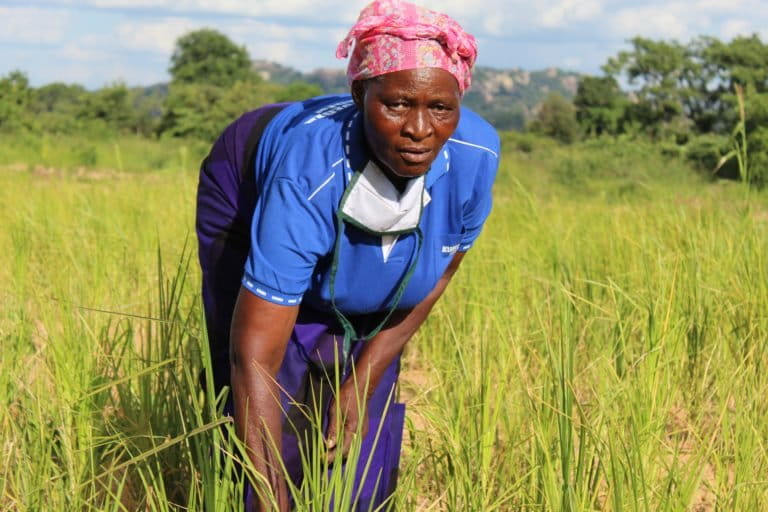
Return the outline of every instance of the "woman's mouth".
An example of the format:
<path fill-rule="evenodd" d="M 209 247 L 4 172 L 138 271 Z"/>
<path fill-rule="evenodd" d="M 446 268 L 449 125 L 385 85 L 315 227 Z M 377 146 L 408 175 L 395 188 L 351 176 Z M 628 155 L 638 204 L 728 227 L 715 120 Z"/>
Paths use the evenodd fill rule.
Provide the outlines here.
<path fill-rule="evenodd" d="M 398 149 L 398 152 L 403 160 L 407 163 L 412 164 L 421 164 L 429 161 L 432 153 L 431 149 L 418 147 L 407 147 Z"/>

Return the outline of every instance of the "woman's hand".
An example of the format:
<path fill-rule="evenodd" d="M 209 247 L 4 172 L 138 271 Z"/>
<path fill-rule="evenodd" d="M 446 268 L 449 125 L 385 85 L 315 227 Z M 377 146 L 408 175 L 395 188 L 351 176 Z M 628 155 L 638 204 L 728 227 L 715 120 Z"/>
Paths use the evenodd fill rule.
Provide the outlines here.
<path fill-rule="evenodd" d="M 368 414 L 367 399 L 369 395 L 364 382 L 358 382 L 350 376 L 340 388 L 337 399 L 332 399 L 328 409 L 328 426 L 325 439 L 327 451 L 327 460 L 330 465 L 338 455 L 344 458 L 348 455 L 354 436 L 359 434 L 363 439 L 368 433 Z"/>
<path fill-rule="evenodd" d="M 367 406 L 368 398 L 372 396 L 385 371 L 402 351 L 405 345 L 422 324 L 457 270 L 465 253 L 456 253 L 443 275 L 434 288 L 421 303 L 410 309 L 395 312 L 385 328 L 366 344 L 355 362 L 355 373 L 342 384 L 337 400 L 332 400 L 328 410 L 328 426 L 326 436 L 326 446 L 328 450 L 328 462 L 333 461 L 339 454 L 343 457 L 347 456 L 353 437 L 359 432 L 364 438 L 368 430 L 368 419 Z"/>

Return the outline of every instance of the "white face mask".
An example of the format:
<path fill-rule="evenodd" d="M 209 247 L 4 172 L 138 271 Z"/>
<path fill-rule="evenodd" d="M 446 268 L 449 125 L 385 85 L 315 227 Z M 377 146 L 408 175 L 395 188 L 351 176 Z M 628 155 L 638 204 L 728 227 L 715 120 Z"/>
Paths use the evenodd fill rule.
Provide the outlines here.
<path fill-rule="evenodd" d="M 428 203 L 428 197 L 426 193 L 424 176 L 409 180 L 402 195 L 375 163 L 370 161 L 363 171 L 355 175 L 342 199 L 338 213 L 344 220 L 372 234 L 379 235 L 395 235 L 411 232 L 418 227 L 423 207 Z"/>

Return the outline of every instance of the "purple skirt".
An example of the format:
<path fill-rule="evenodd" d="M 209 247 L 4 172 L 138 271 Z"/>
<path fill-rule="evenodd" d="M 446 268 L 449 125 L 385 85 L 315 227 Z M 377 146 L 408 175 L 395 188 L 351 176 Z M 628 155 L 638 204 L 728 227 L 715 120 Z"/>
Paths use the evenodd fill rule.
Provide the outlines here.
<path fill-rule="evenodd" d="M 229 332 L 233 311 L 250 246 L 250 226 L 258 193 L 253 166 L 253 156 L 261 134 L 268 121 L 286 105 L 268 105 L 244 115 L 225 129 L 202 164 L 197 197 L 196 227 L 199 245 L 199 258 L 202 271 L 202 294 L 216 392 L 229 385 Z M 290 478 L 299 487 L 303 479 L 301 453 L 312 449 L 307 442 L 316 438 L 317 423 L 308 419 L 305 412 L 319 405 L 325 411 L 330 400 L 334 370 L 334 350 L 341 351 L 343 331 L 332 313 L 321 312 L 302 305 L 278 375 L 278 382 L 283 390 L 281 400 L 284 412 L 282 443 L 282 457 Z M 354 495 L 357 504 L 351 510 L 368 511 L 386 504 L 396 485 L 405 410 L 404 404 L 392 403 L 400 365 L 398 357 L 387 370 L 368 404 L 369 430 L 363 441 L 359 461 L 354 470 Z M 359 332 L 366 332 L 380 315 L 361 315 L 352 319 Z M 362 342 L 353 346 L 351 361 L 361 348 Z M 253 498 L 250 488 L 247 499 Z"/>

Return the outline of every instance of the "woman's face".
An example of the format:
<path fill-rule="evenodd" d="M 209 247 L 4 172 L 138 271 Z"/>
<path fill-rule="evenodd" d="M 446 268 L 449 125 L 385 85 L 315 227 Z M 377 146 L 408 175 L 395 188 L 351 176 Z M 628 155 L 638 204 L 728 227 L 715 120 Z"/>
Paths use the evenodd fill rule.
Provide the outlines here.
<path fill-rule="evenodd" d="M 452 74 L 440 68 L 420 68 L 389 73 L 363 82 L 354 82 L 352 89 L 353 97 L 358 107 L 363 113 L 366 138 L 375 158 L 386 173 L 401 178 L 411 178 L 421 176 L 427 172 L 444 144 L 455 130 L 459 121 L 461 96 L 458 85 Z"/>

